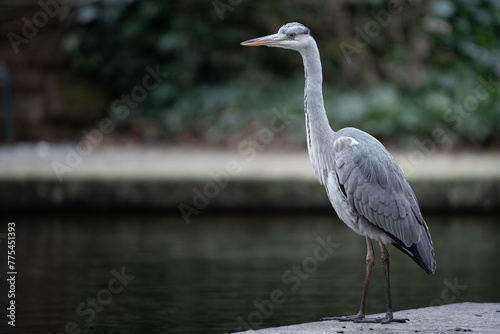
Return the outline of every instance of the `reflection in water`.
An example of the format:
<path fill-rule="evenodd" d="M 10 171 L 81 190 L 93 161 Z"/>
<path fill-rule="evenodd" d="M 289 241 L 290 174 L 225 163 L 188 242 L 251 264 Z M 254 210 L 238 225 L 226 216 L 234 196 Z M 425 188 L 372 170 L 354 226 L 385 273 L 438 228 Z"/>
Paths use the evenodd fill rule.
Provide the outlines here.
<path fill-rule="evenodd" d="M 364 273 L 365 239 L 357 236 L 331 215 L 200 216 L 189 225 L 184 224 L 181 217 L 165 215 L 23 217 L 17 220 L 17 331 L 24 333 L 61 333 L 67 326 L 91 333 L 219 333 L 236 331 L 238 327 L 259 328 L 314 321 L 325 316 L 357 313 Z M 500 268 L 497 261 L 500 251 L 498 217 L 484 216 L 449 217 L 427 216 L 436 251 L 438 267 L 435 276 L 429 276 L 404 254 L 390 246 L 393 304 L 394 310 L 465 301 L 500 302 Z M 385 311 L 382 269 L 380 263 L 376 263 L 369 292 L 368 312 L 376 313 Z"/>

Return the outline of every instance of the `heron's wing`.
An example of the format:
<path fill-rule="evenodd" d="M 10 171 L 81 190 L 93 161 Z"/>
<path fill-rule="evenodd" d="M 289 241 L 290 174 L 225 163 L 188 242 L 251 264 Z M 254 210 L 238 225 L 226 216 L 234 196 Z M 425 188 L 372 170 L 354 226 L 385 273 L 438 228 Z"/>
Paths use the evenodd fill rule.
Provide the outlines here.
<path fill-rule="evenodd" d="M 412 190 L 396 162 L 383 146 L 372 137 L 355 138 L 347 136 L 337 138 L 334 143 L 335 158 L 335 170 L 342 189 L 346 195 L 349 204 L 358 214 L 363 216 L 371 223 L 377 226 L 395 238 L 396 243 L 400 243 L 408 248 L 419 243 L 423 234 L 428 234 L 427 227 L 420 212 L 417 200 Z"/>
<path fill-rule="evenodd" d="M 334 141 L 334 151 L 335 169 L 340 187 L 351 208 L 366 220 L 378 227 L 391 237 L 393 245 L 407 254 L 429 274 L 434 274 L 436 266 L 436 262 L 432 242 L 428 228 L 422 216 L 415 196 L 398 165 L 381 143 L 369 135 L 358 130 L 351 129 L 344 132 L 352 132 L 354 136 L 342 136 Z"/>

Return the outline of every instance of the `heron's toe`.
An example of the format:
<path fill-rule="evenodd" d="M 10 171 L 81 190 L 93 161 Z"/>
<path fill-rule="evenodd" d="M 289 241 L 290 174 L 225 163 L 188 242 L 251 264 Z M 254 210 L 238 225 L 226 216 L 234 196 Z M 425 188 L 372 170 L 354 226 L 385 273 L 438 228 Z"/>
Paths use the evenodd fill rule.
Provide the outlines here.
<path fill-rule="evenodd" d="M 402 318 L 403 319 L 393 318 L 393 317 L 389 315 L 384 315 L 386 316 L 375 318 L 367 318 L 357 319 L 353 321 L 356 323 L 374 323 L 387 324 L 393 322 L 404 323 L 410 319 Z"/>
<path fill-rule="evenodd" d="M 347 322 L 348 321 L 355 321 L 364 319 L 365 316 L 361 314 L 357 314 L 357 315 L 344 316 L 334 317 L 324 317 L 319 320 L 322 321 L 331 321 L 329 320 L 343 321 Z"/>

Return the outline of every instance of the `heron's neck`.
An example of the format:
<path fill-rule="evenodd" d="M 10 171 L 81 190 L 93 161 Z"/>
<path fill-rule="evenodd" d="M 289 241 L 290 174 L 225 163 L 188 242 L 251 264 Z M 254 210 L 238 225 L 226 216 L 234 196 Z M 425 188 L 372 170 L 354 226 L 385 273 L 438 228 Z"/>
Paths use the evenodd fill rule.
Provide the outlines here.
<path fill-rule="evenodd" d="M 310 46 L 305 51 L 301 52 L 303 58 L 305 75 L 305 99 L 306 107 L 305 112 L 325 114 L 322 91 L 322 70 L 319 51 L 315 43 L 312 41 Z"/>
<path fill-rule="evenodd" d="M 301 52 L 304 64 L 305 76 L 304 103 L 308 149 L 310 158 L 316 177 L 324 184 L 324 173 L 326 161 L 322 161 L 323 157 L 328 156 L 327 151 L 332 145 L 331 138 L 334 133 L 329 124 L 324 106 L 322 90 L 322 70 L 319 51 L 315 42 L 312 39 L 310 46 Z"/>

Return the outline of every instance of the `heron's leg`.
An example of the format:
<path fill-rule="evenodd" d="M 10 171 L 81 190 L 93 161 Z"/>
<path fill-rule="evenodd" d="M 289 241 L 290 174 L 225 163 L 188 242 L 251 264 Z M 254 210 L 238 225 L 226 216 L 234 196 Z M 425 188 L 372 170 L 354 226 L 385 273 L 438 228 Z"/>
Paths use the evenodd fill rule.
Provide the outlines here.
<path fill-rule="evenodd" d="M 392 322 L 405 322 L 409 319 L 397 319 L 393 318 L 392 306 L 390 290 L 389 260 L 389 254 L 384 244 L 380 240 L 379 242 L 381 253 L 381 260 L 383 265 L 384 271 L 385 286 L 386 308 L 386 315 L 382 317 L 376 318 L 365 318 L 357 320 L 356 322 L 376 323 L 380 323 L 385 324 Z"/>
<path fill-rule="evenodd" d="M 361 300 L 360 307 L 359 311 L 357 315 L 336 317 L 328 317 L 320 319 L 322 320 L 329 320 L 348 321 L 359 320 L 364 318 L 365 316 L 367 296 L 368 289 L 372 271 L 374 264 L 374 253 L 372 243 L 370 238 L 366 237 L 367 250 L 366 261 L 366 271 Z"/>
<path fill-rule="evenodd" d="M 372 271 L 374 264 L 374 253 L 372 243 L 370 238 L 366 237 L 367 250 L 366 261 L 366 272 L 364 284 L 363 288 L 363 292 L 360 305 L 360 309 L 358 315 L 362 315 L 362 317 L 364 317 L 366 313 L 365 314 L 366 308 L 367 294 Z"/>

